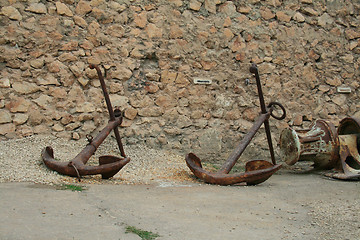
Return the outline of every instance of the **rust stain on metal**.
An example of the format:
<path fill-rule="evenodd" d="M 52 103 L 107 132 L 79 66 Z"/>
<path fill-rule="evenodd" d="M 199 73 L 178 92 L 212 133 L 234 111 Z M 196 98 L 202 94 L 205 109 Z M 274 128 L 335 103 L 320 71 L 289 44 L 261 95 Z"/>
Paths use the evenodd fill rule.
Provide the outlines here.
<path fill-rule="evenodd" d="M 293 165 L 299 161 L 314 161 L 314 167 L 321 169 L 331 169 L 335 167 L 339 158 L 338 154 L 339 142 L 338 136 L 334 125 L 331 123 L 324 120 L 316 120 L 310 127 L 309 129 L 295 130 L 291 128 L 287 128 L 283 130 L 280 136 L 280 157 L 289 165 Z"/>
<path fill-rule="evenodd" d="M 54 159 L 53 147 L 47 146 L 42 152 L 42 159 L 47 167 L 62 174 L 80 178 L 85 175 L 90 175 L 101 174 L 104 180 L 113 176 L 125 166 L 130 160 L 125 154 L 118 129 L 118 127 L 121 123 L 123 119 L 122 114 L 113 110 L 106 87 L 104 79 L 98 66 L 94 65 L 90 65 L 90 69 L 96 69 L 99 78 L 106 103 L 110 117 L 110 121 L 108 123 L 97 136 L 93 138 L 92 136 L 88 135 L 87 136 L 89 143 L 75 158 L 68 162 L 59 162 Z M 114 132 L 121 156 L 121 157 L 112 156 L 108 155 L 99 157 L 99 166 L 87 166 L 86 163 L 105 139 L 113 130 Z"/>
<path fill-rule="evenodd" d="M 281 168 L 281 165 L 276 163 L 271 136 L 269 121 L 270 115 L 279 120 L 285 119 L 286 112 L 283 106 L 279 103 L 273 102 L 266 106 L 264 100 L 260 79 L 257 67 L 254 63 L 250 68 L 250 72 L 255 75 L 259 97 L 261 110 L 261 113 L 249 131 L 230 155 L 219 171 L 214 173 L 203 169 L 200 158 L 193 153 L 187 154 L 185 159 L 188 166 L 195 176 L 207 183 L 222 185 L 230 185 L 244 182 L 248 185 L 255 185 L 264 182 L 278 170 Z M 256 160 L 247 162 L 246 165 L 245 173 L 233 174 L 228 174 L 231 170 L 261 126 L 264 124 L 272 163 L 264 160 Z M 276 105 L 282 109 L 282 116 L 276 116 L 273 112 Z"/>
<path fill-rule="evenodd" d="M 360 180 L 360 153 L 359 155 L 360 149 L 360 119 L 353 117 L 349 117 L 342 120 L 339 125 L 338 129 L 338 133 L 340 141 L 340 146 L 339 153 L 340 157 L 339 172 L 330 175 L 331 177 L 343 180 Z"/>
<path fill-rule="evenodd" d="M 324 120 L 318 120 L 308 129 L 300 130 L 296 130 L 289 128 L 283 130 L 280 137 L 280 154 L 282 158 L 287 164 L 292 165 L 299 161 L 314 161 L 314 168 L 325 169 L 334 169 L 336 173 L 330 172 L 325 175 L 338 179 L 345 180 L 360 180 L 360 120 L 354 117 L 348 117 L 341 121 L 337 130 L 337 132 L 333 124 Z"/>

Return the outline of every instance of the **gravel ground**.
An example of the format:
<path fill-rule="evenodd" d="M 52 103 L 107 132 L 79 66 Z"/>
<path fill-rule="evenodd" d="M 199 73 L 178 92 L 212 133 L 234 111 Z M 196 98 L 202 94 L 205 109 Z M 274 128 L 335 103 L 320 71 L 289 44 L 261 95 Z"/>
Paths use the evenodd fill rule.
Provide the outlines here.
<path fill-rule="evenodd" d="M 56 184 L 77 182 L 76 178 L 61 175 L 54 171 L 48 169 L 43 163 L 40 155 L 42 150 L 47 146 L 52 146 L 54 150 L 54 157 L 60 161 L 68 161 L 75 157 L 87 144 L 87 140 L 83 139 L 78 141 L 62 139 L 49 135 L 43 136 L 37 135 L 25 138 L 3 141 L 0 145 L 0 182 L 30 182 L 48 184 Z M 101 179 L 101 175 L 85 176 L 80 180 L 84 183 L 115 184 L 149 184 L 157 182 L 178 181 L 195 181 L 185 163 L 184 156 L 180 156 L 167 151 L 151 149 L 145 146 L 137 145 L 124 146 L 125 152 L 131 159 L 129 163 L 122 168 L 115 176 L 107 180 Z M 92 165 L 98 165 L 98 157 L 102 155 L 109 155 L 120 156 L 115 139 L 109 136 L 100 146 L 87 164 Z"/>

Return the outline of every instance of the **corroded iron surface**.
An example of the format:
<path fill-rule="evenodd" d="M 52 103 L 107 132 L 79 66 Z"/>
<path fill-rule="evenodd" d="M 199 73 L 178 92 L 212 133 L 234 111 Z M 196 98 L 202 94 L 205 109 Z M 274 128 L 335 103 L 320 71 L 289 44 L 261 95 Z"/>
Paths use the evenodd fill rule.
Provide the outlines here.
<path fill-rule="evenodd" d="M 89 142 L 81 152 L 72 160 L 68 162 L 60 162 L 55 160 L 53 148 L 49 146 L 44 149 L 41 155 L 44 162 L 47 167 L 62 174 L 80 178 L 85 175 L 90 175 L 101 174 L 104 179 L 112 177 L 126 165 L 131 160 L 125 154 L 118 129 L 118 127 L 121 123 L 123 118 L 121 114 L 116 114 L 113 109 L 110 100 L 106 87 L 104 79 L 98 66 L 94 65 L 90 65 L 90 69 L 96 69 L 101 85 L 108 110 L 110 117 L 110 121 L 100 133 L 94 138 L 88 135 L 88 140 Z M 87 166 L 86 164 L 90 158 L 105 139 L 112 131 L 114 131 L 115 136 L 120 151 L 121 157 L 117 157 L 108 155 L 99 157 L 99 166 Z"/>
<path fill-rule="evenodd" d="M 261 113 L 249 131 L 230 155 L 219 171 L 214 173 L 207 171 L 202 168 L 201 160 L 193 153 L 187 154 L 185 158 L 187 165 L 194 174 L 197 177 L 208 183 L 222 185 L 230 185 L 244 182 L 248 185 L 255 185 L 265 181 L 275 172 L 280 169 L 281 165 L 276 163 L 271 136 L 269 121 L 270 116 L 280 120 L 284 119 L 286 115 L 286 112 L 284 108 L 281 104 L 274 102 L 270 103 L 267 107 L 265 104 L 258 70 L 255 64 L 252 64 L 249 71 L 255 75 L 259 97 L 261 110 Z M 256 133 L 262 125 L 264 123 L 271 159 L 272 163 L 264 160 L 256 160 L 247 162 L 246 165 L 245 173 L 233 174 L 229 174 L 229 173 L 248 145 Z M 272 113 L 276 105 L 282 109 L 282 116 L 277 116 Z"/>
<path fill-rule="evenodd" d="M 328 121 L 322 120 L 316 120 L 309 129 L 295 130 L 291 128 L 287 128 L 283 130 L 280 136 L 280 157 L 289 165 L 293 165 L 299 161 L 314 161 L 314 167 L 321 169 L 331 169 L 335 167 L 339 159 L 339 139 L 334 125 Z"/>
<path fill-rule="evenodd" d="M 338 130 L 339 137 L 340 141 L 340 147 L 339 151 L 340 159 L 340 163 L 339 172 L 330 175 L 331 177 L 343 180 L 360 180 L 360 153 L 359 155 L 360 149 L 360 119 L 353 117 L 349 117 L 342 120 L 339 125 Z"/>
<path fill-rule="evenodd" d="M 287 128 L 282 131 L 280 138 L 280 154 L 282 158 L 287 164 L 292 165 L 299 161 L 314 161 L 314 168 L 325 169 L 332 169 L 335 171 L 324 174 L 327 176 L 338 179 L 345 180 L 360 180 L 360 120 L 354 117 L 347 117 L 341 121 L 337 130 L 333 124 L 324 120 L 316 120 L 309 129 L 295 130 L 291 128 Z"/>

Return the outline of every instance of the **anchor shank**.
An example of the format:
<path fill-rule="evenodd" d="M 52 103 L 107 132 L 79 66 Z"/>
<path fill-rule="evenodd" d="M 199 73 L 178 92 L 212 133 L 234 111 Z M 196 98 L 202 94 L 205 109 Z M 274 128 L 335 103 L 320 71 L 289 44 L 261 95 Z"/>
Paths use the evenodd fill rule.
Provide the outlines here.
<path fill-rule="evenodd" d="M 270 129 L 269 120 L 267 120 L 269 119 L 265 120 L 264 125 L 265 125 L 265 129 L 267 137 L 268 144 L 271 158 L 273 164 L 274 164 L 275 166 L 276 162 L 273 146 L 272 142 Z"/>
<path fill-rule="evenodd" d="M 104 79 L 101 72 L 100 68 L 96 65 L 91 64 L 90 67 L 91 69 L 95 68 L 97 72 L 101 86 L 106 103 L 110 117 L 110 120 L 114 120 L 115 119 L 115 115 L 112 107 L 108 92 L 107 91 Z"/>
<path fill-rule="evenodd" d="M 269 112 L 262 114 L 260 114 L 259 118 L 256 120 L 252 127 L 249 131 L 244 137 L 237 147 L 235 148 L 226 161 L 218 172 L 221 173 L 229 173 L 248 145 L 258 130 L 265 121 L 269 119 L 271 113 L 269 110 Z"/>
<path fill-rule="evenodd" d="M 114 121 L 110 121 L 100 133 L 85 147 L 71 162 L 75 164 L 86 164 L 89 159 L 100 145 L 110 133 L 110 132 L 118 126 L 121 122 L 121 118 L 115 118 L 115 120 Z"/>
<path fill-rule="evenodd" d="M 125 158 L 126 156 L 122 143 L 121 139 L 120 134 L 117 127 L 116 127 L 112 130 L 114 130 L 114 132 L 117 142 L 121 155 L 121 156 Z"/>
<path fill-rule="evenodd" d="M 110 121 L 115 120 L 115 114 L 113 109 L 112 106 L 109 95 L 107 91 L 105 82 L 100 69 L 97 65 L 91 64 L 90 67 L 91 69 L 95 68 L 97 72 L 99 80 L 100 81 L 103 93 L 106 103 L 110 117 Z M 120 152 L 122 157 L 126 157 L 125 153 L 121 140 L 120 134 L 117 128 L 114 128 L 114 132 L 117 142 Z"/>
<path fill-rule="evenodd" d="M 255 74 L 256 81 L 257 87 L 259 98 L 261 110 L 261 114 L 262 112 L 263 114 L 267 112 L 266 109 L 265 103 L 263 95 L 263 93 L 260 80 L 258 69 L 255 63 L 254 65 L 254 62 L 250 68 L 250 72 L 254 74 Z"/>

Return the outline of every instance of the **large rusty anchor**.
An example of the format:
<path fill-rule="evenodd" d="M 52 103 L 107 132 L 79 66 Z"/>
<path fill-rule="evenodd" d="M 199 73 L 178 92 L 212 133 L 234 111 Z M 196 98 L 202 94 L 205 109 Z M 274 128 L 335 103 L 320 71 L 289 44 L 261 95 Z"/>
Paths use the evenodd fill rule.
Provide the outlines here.
<path fill-rule="evenodd" d="M 281 164 L 276 164 L 275 156 L 271 138 L 271 135 L 269 121 L 270 115 L 276 119 L 281 120 L 286 117 L 286 112 L 284 107 L 280 103 L 272 102 L 266 107 L 264 100 L 258 69 L 256 65 L 252 64 L 249 71 L 255 75 L 261 110 L 261 113 L 255 122 L 252 127 L 239 144 L 230 155 L 219 171 L 214 173 L 207 171 L 202 168 L 201 160 L 193 153 L 186 154 L 186 161 L 187 165 L 194 174 L 197 177 L 208 183 L 220 185 L 230 185 L 244 182 L 248 185 L 255 185 L 265 181 L 274 173 L 281 168 Z M 253 160 L 246 163 L 245 168 L 245 173 L 239 173 L 229 174 L 229 173 L 248 145 L 256 133 L 262 125 L 264 123 L 272 163 L 264 160 Z M 272 113 L 276 106 L 280 107 L 282 111 L 282 116 L 277 116 Z"/>
<path fill-rule="evenodd" d="M 101 174 L 103 179 L 107 179 L 113 176 L 123 168 L 130 160 L 125 154 L 118 129 L 118 127 L 122 122 L 123 117 L 121 112 L 116 110 L 114 111 L 112 107 L 103 76 L 99 67 L 95 65 L 90 65 L 90 69 L 96 69 L 99 78 L 109 114 L 110 116 L 110 120 L 103 130 L 95 137 L 87 136 L 89 142 L 86 146 L 75 158 L 68 162 L 59 162 L 54 159 L 54 153 L 52 147 L 48 146 L 42 151 L 42 158 L 45 164 L 48 168 L 56 171 L 62 174 L 80 178 L 85 175 L 90 175 Z M 113 129 L 115 136 L 121 154 L 121 158 L 114 156 L 107 155 L 99 157 L 99 166 L 86 166 L 86 163 Z"/>

